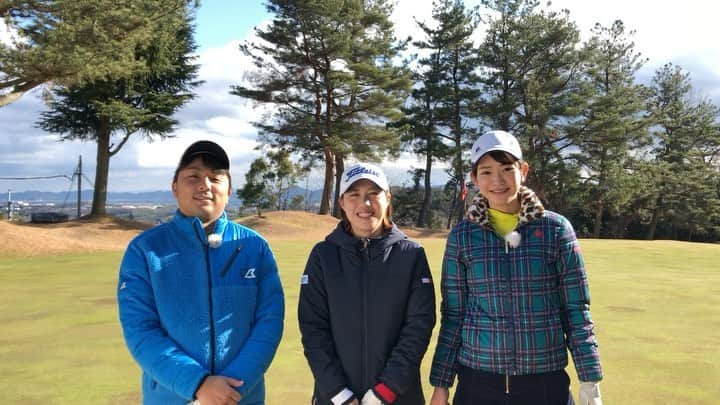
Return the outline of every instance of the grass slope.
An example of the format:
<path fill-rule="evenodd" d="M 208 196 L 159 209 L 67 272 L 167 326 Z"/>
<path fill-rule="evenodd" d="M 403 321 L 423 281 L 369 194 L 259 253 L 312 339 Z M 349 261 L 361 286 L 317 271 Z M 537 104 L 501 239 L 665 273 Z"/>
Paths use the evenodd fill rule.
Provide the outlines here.
<path fill-rule="evenodd" d="M 720 340 L 720 246 L 660 241 L 655 242 L 592 240 L 582 240 L 591 285 L 592 307 L 606 377 L 601 386 L 606 404 L 714 404 L 720 395 L 720 356 L 715 348 Z M 0 337 L 0 391 L 4 403 L 23 404 L 136 404 L 140 402 L 140 372 L 125 348 L 118 323 L 115 296 L 117 270 L 122 253 L 97 251 L 92 253 L 23 257 L 0 254 L 0 319 L 4 332 Z M 312 378 L 302 353 L 296 315 L 300 277 L 308 254 L 315 240 L 269 239 L 279 263 L 287 302 L 284 338 L 267 377 L 269 405 L 309 403 L 312 386 Z M 434 273 L 439 298 L 439 275 L 444 239 L 422 239 Z M 431 391 L 427 379 L 438 326 L 423 364 L 422 376 L 428 398 Z M 574 371 L 569 370 L 573 381 L 573 393 L 577 392 Z"/>

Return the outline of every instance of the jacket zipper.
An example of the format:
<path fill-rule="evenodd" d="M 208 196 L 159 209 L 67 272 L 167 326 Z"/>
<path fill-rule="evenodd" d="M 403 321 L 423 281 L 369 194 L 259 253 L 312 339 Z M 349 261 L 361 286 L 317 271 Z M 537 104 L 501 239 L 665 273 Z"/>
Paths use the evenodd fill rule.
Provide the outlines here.
<path fill-rule="evenodd" d="M 220 274 L 221 277 L 225 277 L 225 276 L 228 272 L 229 271 L 234 260 L 240 252 L 242 250 L 243 246 L 241 243 L 236 249 L 228 260 L 226 264 Z"/>
<path fill-rule="evenodd" d="M 510 391 L 509 384 L 509 371 L 507 371 L 505 375 L 505 386 L 506 390 L 505 391 L 506 395 L 509 395 Z M 505 246 L 505 252 L 509 257 L 509 242 L 503 238 L 503 239 Z M 510 281 L 510 272 L 508 271 L 506 272 L 507 278 L 508 290 L 510 287 L 509 285 Z M 514 338 L 514 332 L 513 334 L 513 340 Z"/>
<path fill-rule="evenodd" d="M 210 322 L 209 325 L 209 341 L 210 359 L 209 357 L 210 365 L 210 375 L 214 375 L 215 357 L 215 339 L 213 307 L 212 290 L 212 275 L 209 254 L 209 247 L 196 228 L 195 230 L 197 235 L 203 246 L 206 264 L 206 270 L 208 279 L 207 283 L 208 291 L 209 317 Z"/>
<path fill-rule="evenodd" d="M 215 342 L 214 319 L 214 312 L 212 294 L 212 273 L 210 264 L 209 251 L 208 246 L 206 245 L 204 246 L 206 261 L 206 266 L 208 278 L 208 296 L 210 320 L 210 329 L 209 333 L 210 341 L 210 375 L 214 375 L 215 357 Z"/>
<path fill-rule="evenodd" d="M 362 313 L 363 321 L 363 333 L 361 365 L 362 377 L 362 387 L 369 386 L 367 377 L 368 359 L 367 361 L 368 353 L 368 328 L 367 315 L 369 274 L 369 239 L 362 239 L 362 248 L 361 248 L 363 260 L 363 301 Z"/>
<path fill-rule="evenodd" d="M 492 227 L 490 227 L 490 231 L 492 232 L 502 240 L 503 240 L 506 255 L 509 255 L 509 248 L 510 244 L 509 243 L 503 236 L 498 234 Z M 506 371 L 505 376 L 505 393 L 508 394 L 510 393 L 509 384 L 509 379 L 510 375 L 509 371 Z M 510 278 L 509 271 L 506 271 L 506 278 L 509 285 Z M 513 335 L 513 340 L 514 338 L 514 333 Z"/>

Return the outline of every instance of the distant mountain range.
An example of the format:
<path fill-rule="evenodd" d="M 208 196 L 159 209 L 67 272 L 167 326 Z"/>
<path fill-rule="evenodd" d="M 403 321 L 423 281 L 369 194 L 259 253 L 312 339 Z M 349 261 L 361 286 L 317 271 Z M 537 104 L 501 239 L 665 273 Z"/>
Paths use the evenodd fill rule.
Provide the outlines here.
<path fill-rule="evenodd" d="M 113 204 L 131 203 L 132 204 L 144 203 L 163 204 L 174 204 L 175 200 L 171 191 L 165 191 L 129 192 L 107 192 L 107 202 Z M 28 203 L 47 203 L 73 205 L 77 199 L 77 191 L 63 192 L 33 191 L 24 191 L 22 192 L 12 192 L 12 201 L 22 201 Z M 319 202 L 322 194 L 322 190 L 309 190 L 299 187 L 293 187 L 289 193 L 289 200 L 297 195 L 301 195 L 307 199 L 312 203 Z M 93 193 L 92 189 L 82 190 L 81 197 L 83 202 L 86 203 L 92 201 Z M 232 207 L 241 205 L 241 201 L 233 194 L 229 203 Z"/>
<path fill-rule="evenodd" d="M 121 203 L 125 202 L 132 203 L 141 203 L 141 202 L 162 204 L 176 202 L 170 190 L 166 191 L 130 192 L 108 192 L 107 197 L 108 202 L 117 203 Z M 65 192 L 29 191 L 23 192 L 12 192 L 12 199 L 15 201 L 22 201 L 30 203 L 37 202 L 44 202 L 61 203 L 65 201 L 73 204 L 77 199 L 77 191 Z M 93 190 L 83 190 L 81 194 L 82 201 L 91 201 L 93 196 Z"/>

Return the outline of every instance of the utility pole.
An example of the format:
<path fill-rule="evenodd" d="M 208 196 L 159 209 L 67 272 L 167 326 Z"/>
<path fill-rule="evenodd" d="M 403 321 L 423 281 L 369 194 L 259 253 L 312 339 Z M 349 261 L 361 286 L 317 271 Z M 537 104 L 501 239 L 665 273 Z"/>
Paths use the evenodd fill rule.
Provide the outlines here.
<path fill-rule="evenodd" d="M 81 214 L 81 189 L 82 177 L 82 157 L 80 154 L 79 158 L 79 162 L 78 165 L 77 172 L 76 172 L 78 180 L 77 195 L 77 217 L 80 218 Z"/>

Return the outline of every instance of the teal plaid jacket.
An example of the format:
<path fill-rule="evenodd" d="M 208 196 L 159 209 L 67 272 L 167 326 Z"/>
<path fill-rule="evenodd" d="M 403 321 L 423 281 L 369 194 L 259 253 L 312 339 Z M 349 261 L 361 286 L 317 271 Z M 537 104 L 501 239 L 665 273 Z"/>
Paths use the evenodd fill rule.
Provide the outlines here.
<path fill-rule="evenodd" d="M 488 221 L 462 221 L 449 233 L 443 260 L 441 286 L 442 298 L 440 331 L 429 380 L 433 386 L 448 387 L 453 385 L 459 364 L 478 370 L 506 375 L 527 375 L 562 370 L 568 365 L 568 348 L 581 381 L 600 381 L 602 376 L 599 354 L 589 310 L 590 296 L 581 251 L 572 226 L 565 217 L 550 211 L 543 211 L 541 204 L 540 211 L 527 219 L 522 218 L 516 230 L 521 236 L 520 245 L 514 248 L 492 230 Z M 534 202 L 523 201 L 522 213 Z"/>

